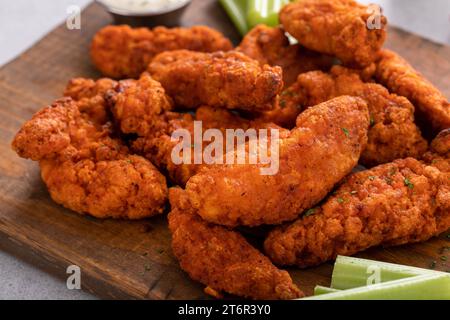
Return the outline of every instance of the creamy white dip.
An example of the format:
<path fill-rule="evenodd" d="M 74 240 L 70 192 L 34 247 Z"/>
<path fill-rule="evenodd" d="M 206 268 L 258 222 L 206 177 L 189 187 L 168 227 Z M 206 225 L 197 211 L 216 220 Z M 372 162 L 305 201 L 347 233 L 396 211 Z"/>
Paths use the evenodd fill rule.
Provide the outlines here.
<path fill-rule="evenodd" d="M 98 0 L 102 3 L 111 9 L 122 10 L 132 13 L 162 13 L 167 12 L 180 7 L 189 2 L 189 0 Z"/>

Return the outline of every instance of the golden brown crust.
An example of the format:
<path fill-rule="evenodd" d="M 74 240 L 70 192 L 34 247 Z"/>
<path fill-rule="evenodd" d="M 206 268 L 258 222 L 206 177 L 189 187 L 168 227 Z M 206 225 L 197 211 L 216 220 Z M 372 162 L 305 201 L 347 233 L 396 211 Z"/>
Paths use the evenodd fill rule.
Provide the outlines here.
<path fill-rule="evenodd" d="M 358 98 L 344 96 L 329 101 L 309 109 L 300 115 L 297 120 L 297 127 L 286 137 L 280 138 L 279 171 L 273 175 L 261 175 L 260 169 L 263 164 L 225 165 L 210 166 L 191 178 L 186 185 L 186 190 L 192 205 L 205 220 L 216 223 L 229 226 L 245 225 L 252 226 L 263 224 L 276 224 L 295 219 L 301 212 L 317 203 L 332 189 L 335 184 L 351 171 L 356 164 L 367 141 L 367 129 L 369 125 L 367 106 L 364 101 Z"/>
<path fill-rule="evenodd" d="M 314 266 L 329 260 L 335 259 L 337 255 L 351 255 L 374 246 L 382 245 L 387 246 L 425 241 L 446 231 L 450 226 L 450 171 L 441 171 L 437 167 L 425 165 L 417 160 L 411 158 L 407 158 L 351 175 L 342 185 L 322 206 L 312 209 L 310 216 L 305 216 L 292 223 L 276 228 L 270 233 L 265 242 L 265 251 L 274 263 L 281 265 L 296 265 L 300 267 Z"/>
<path fill-rule="evenodd" d="M 170 140 L 172 133 L 177 129 L 184 129 L 190 132 L 192 138 L 194 135 L 194 121 L 201 121 L 203 130 L 212 129 L 220 130 L 225 137 L 225 129 L 239 129 L 246 130 L 250 128 L 258 129 L 267 128 L 280 128 L 271 123 L 267 123 L 260 121 L 251 121 L 243 118 L 224 109 L 202 106 L 196 110 L 195 115 L 185 114 L 180 114 L 173 112 L 165 114 L 165 130 L 160 131 L 159 134 L 140 137 L 133 144 L 133 149 L 138 153 L 143 155 L 150 160 L 167 173 L 171 180 L 180 186 L 185 186 L 186 182 L 194 175 L 198 173 L 205 165 L 203 164 L 189 164 L 185 163 L 179 164 L 175 164 L 172 159 L 172 151 L 178 142 Z M 191 160 L 194 156 L 194 147 L 191 147 Z M 209 143 L 205 142 L 202 147 L 202 151 Z"/>
<path fill-rule="evenodd" d="M 88 213 L 99 218 L 124 218 L 135 219 L 147 217 L 162 213 L 167 196 L 167 188 L 165 179 L 148 160 L 138 156 L 130 155 L 127 147 L 119 140 L 111 138 L 111 130 L 109 125 L 100 126 L 90 121 L 88 117 L 80 112 L 77 103 L 70 98 L 58 100 L 52 105 L 41 110 L 29 121 L 25 123 L 13 141 L 13 149 L 22 157 L 39 160 L 42 172 L 42 177 L 48 188 L 53 199 L 64 206 L 80 213 Z"/>
<path fill-rule="evenodd" d="M 311 106 L 341 95 L 351 95 L 360 97 L 367 102 L 371 119 L 371 125 L 368 136 L 368 144 L 361 157 L 361 163 L 368 167 L 407 157 L 420 157 L 427 149 L 427 142 L 422 136 L 420 130 L 414 122 L 414 107 L 408 100 L 403 97 L 391 94 L 381 85 L 373 83 L 364 83 L 360 78 L 355 70 L 334 65 L 329 74 L 317 71 L 310 72 L 299 75 L 296 83 L 283 93 L 280 104 L 284 103 L 283 110 L 295 112 L 303 107 Z"/>
<path fill-rule="evenodd" d="M 140 136 L 156 135 L 159 132 L 165 129 L 166 125 L 165 112 L 172 110 L 172 100 L 166 95 L 164 90 L 160 83 L 152 79 L 147 73 L 143 73 L 139 80 L 129 85 L 122 90 L 116 88 L 118 92 L 114 100 L 114 104 L 112 110 L 114 117 L 122 132 L 127 134 L 134 133 Z"/>
<path fill-rule="evenodd" d="M 322 53 L 335 56 L 341 60 L 344 64 L 357 67 L 366 67 L 376 59 L 378 52 L 384 43 L 386 36 L 385 28 L 388 20 L 383 16 L 380 17 L 381 28 L 369 30 L 367 26 L 367 22 L 371 14 L 367 11 L 367 7 L 359 4 L 351 0 L 336 0 L 332 1 L 324 0 L 304 0 L 286 5 L 280 12 L 280 21 L 286 31 L 299 41 L 299 43 L 308 48 Z"/>
<path fill-rule="evenodd" d="M 302 73 L 314 70 L 327 70 L 333 65 L 333 58 L 328 56 L 311 51 L 297 44 L 293 45 L 290 44 L 284 30 L 279 27 L 273 28 L 263 25 L 258 25 L 248 32 L 236 50 L 241 52 L 263 64 L 268 64 L 272 66 L 280 66 L 283 71 L 283 76 L 284 86 L 288 87 L 296 81 L 298 75 Z"/>
<path fill-rule="evenodd" d="M 76 101 L 80 112 L 86 114 L 90 120 L 98 124 L 102 125 L 110 120 L 108 107 L 106 107 L 107 101 L 106 103 L 107 92 L 113 89 L 117 85 L 116 81 L 107 78 L 103 78 L 95 81 L 91 79 L 83 78 L 74 78 L 69 81 L 64 92 L 64 96 L 69 97 Z"/>
<path fill-rule="evenodd" d="M 221 33 L 206 26 L 196 26 L 189 28 L 174 28 L 170 29 L 163 27 L 157 27 L 152 30 L 145 28 L 132 28 L 126 25 L 119 26 L 107 26 L 100 30 L 94 37 L 91 46 L 91 57 L 94 64 L 104 75 L 117 79 L 130 78 L 137 78 L 140 74 L 146 70 L 147 66 L 151 61 L 153 57 L 162 52 L 172 50 L 185 49 L 204 52 L 227 51 L 232 49 L 232 45 L 230 41 L 224 37 Z"/>
<path fill-rule="evenodd" d="M 283 84 L 281 67 L 262 66 L 256 61 L 239 52 L 234 51 L 226 52 L 206 53 L 178 50 L 163 53 L 154 58 L 148 69 L 153 78 L 161 83 L 167 92 L 173 99 L 177 107 L 190 108 L 196 108 L 202 105 L 232 109 L 241 109 L 253 111 L 272 110 L 277 94 L 281 92 Z"/>
<path fill-rule="evenodd" d="M 180 262 L 181 268 L 187 272 L 191 278 L 202 283 L 215 292 L 224 291 L 231 294 L 247 298 L 258 299 L 292 299 L 302 297 L 303 293 L 295 285 L 287 272 L 278 269 L 262 254 L 248 243 L 245 238 L 238 233 L 216 225 L 209 224 L 196 215 L 182 189 L 172 188 L 170 192 L 170 199 L 172 210 L 169 216 L 169 227 L 172 233 L 172 246 L 174 254 Z"/>
<path fill-rule="evenodd" d="M 422 75 L 417 71 L 407 62 L 397 54 L 389 50 L 382 50 L 381 57 L 377 65 L 376 76 L 377 80 L 384 84 L 389 90 L 407 98 L 414 104 L 420 117 L 424 117 L 435 131 L 438 131 L 450 128 L 450 104 L 445 96 Z"/>

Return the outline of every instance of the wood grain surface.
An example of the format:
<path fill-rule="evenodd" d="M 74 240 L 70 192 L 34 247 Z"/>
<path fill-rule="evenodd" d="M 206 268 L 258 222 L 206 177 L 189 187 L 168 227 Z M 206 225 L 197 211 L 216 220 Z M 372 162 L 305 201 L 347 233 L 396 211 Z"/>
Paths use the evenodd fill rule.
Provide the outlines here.
<path fill-rule="evenodd" d="M 22 123 L 39 109 L 60 96 L 68 80 L 76 76 L 99 77 L 90 62 L 88 54 L 89 42 L 95 32 L 104 25 L 111 23 L 111 17 L 98 6 L 93 3 L 82 13 L 82 30 L 67 30 L 64 24 L 53 31 L 17 59 L 0 69 L 0 152 L 0 248 L 62 278 L 66 278 L 66 268 L 74 263 L 82 269 L 82 288 L 104 298 L 159 299 L 206 299 L 202 285 L 191 280 L 180 268 L 170 249 L 170 237 L 165 216 L 138 222 L 99 220 L 76 214 L 54 203 L 41 180 L 37 163 L 21 159 L 11 151 L 10 142 Z M 411 34 L 391 28 L 387 46 L 399 52 L 449 97 L 450 93 L 450 48 L 433 43 Z M 437 270 L 450 270 L 449 262 L 439 259 L 444 254 L 443 248 L 450 245 L 449 239 L 444 235 L 425 243 L 385 249 L 377 248 L 364 252 L 360 256 L 386 261 L 424 267 L 434 265 Z M 195 0 L 183 16 L 183 25 L 205 24 L 219 29 L 235 42 L 239 41 L 238 35 L 220 6 L 213 0 Z M 331 263 L 307 270 L 289 270 L 296 282 L 308 295 L 316 284 L 329 285 L 332 267 Z"/>

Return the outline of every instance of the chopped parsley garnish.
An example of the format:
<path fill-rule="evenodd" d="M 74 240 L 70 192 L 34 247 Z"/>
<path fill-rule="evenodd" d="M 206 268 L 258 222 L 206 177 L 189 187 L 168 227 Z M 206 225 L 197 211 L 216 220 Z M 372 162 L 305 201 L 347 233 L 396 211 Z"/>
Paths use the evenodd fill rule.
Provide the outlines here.
<path fill-rule="evenodd" d="M 397 169 L 398 168 L 394 167 L 390 169 L 389 174 L 390 176 L 394 175 L 397 171 Z"/>
<path fill-rule="evenodd" d="M 408 178 L 405 178 L 404 181 L 404 185 L 408 187 L 409 189 L 413 189 L 414 187 L 414 186 Z"/>
<path fill-rule="evenodd" d="M 376 177 L 377 176 L 370 176 L 368 178 L 370 181 L 374 181 Z"/>
<path fill-rule="evenodd" d="M 430 268 L 433 269 L 436 267 L 436 261 L 432 261 L 430 264 Z"/>
<path fill-rule="evenodd" d="M 341 128 L 344 133 L 348 138 L 350 134 L 348 129 L 346 128 Z"/>
<path fill-rule="evenodd" d="M 285 100 L 281 100 L 280 103 L 280 105 L 283 109 L 286 105 L 286 101 Z"/>
<path fill-rule="evenodd" d="M 375 121 L 373 117 L 370 117 L 370 126 L 372 127 L 375 123 Z"/>
<path fill-rule="evenodd" d="M 345 201 L 344 200 L 343 198 L 337 198 L 337 202 L 341 204 Z"/>
<path fill-rule="evenodd" d="M 286 96 L 290 97 L 294 96 L 295 93 L 293 92 L 295 91 L 287 90 L 283 92 L 282 95 L 282 96 Z"/>
<path fill-rule="evenodd" d="M 442 256 L 439 258 L 443 261 L 447 261 L 447 256 Z"/>
<path fill-rule="evenodd" d="M 312 209 L 307 210 L 305 214 L 303 215 L 306 217 L 314 214 L 316 209 L 314 208 L 310 208 Z"/>

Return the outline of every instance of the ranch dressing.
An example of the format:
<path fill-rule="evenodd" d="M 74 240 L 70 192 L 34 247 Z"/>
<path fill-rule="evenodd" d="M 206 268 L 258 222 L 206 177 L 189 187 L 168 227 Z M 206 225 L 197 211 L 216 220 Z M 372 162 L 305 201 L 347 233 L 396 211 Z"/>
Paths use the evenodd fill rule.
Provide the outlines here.
<path fill-rule="evenodd" d="M 111 9 L 122 10 L 132 13 L 162 13 L 170 11 L 181 7 L 185 4 L 189 2 L 189 0 L 98 0 L 102 3 Z"/>

